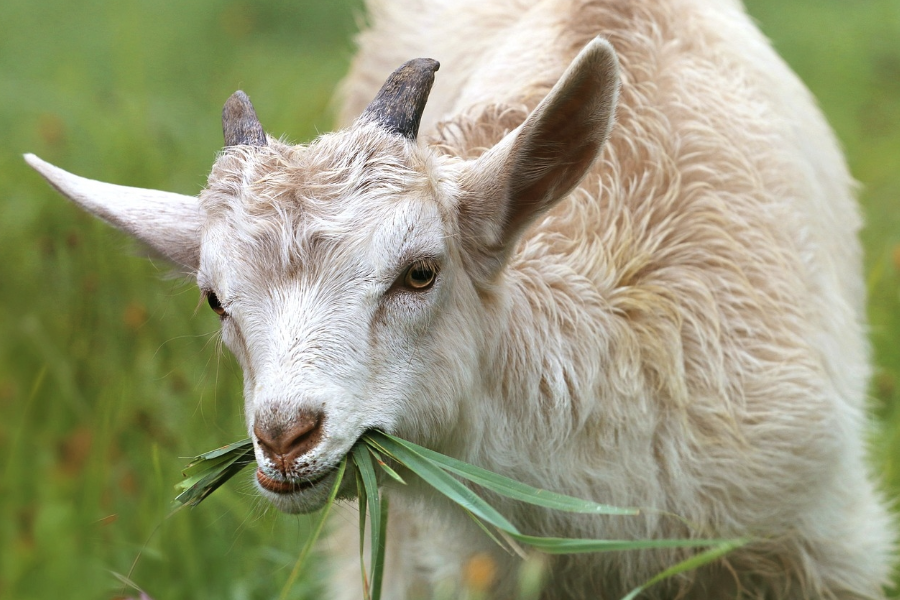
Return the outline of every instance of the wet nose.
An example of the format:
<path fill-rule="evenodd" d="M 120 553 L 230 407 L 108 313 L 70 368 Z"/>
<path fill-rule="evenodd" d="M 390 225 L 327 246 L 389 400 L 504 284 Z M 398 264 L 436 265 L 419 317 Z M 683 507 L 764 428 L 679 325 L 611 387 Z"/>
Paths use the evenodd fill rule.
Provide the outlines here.
<path fill-rule="evenodd" d="M 321 441 L 323 417 L 322 413 L 302 413 L 289 423 L 257 423 L 253 428 L 261 449 L 266 457 L 271 460 L 282 473 L 286 475 L 295 460 L 311 451 Z"/>

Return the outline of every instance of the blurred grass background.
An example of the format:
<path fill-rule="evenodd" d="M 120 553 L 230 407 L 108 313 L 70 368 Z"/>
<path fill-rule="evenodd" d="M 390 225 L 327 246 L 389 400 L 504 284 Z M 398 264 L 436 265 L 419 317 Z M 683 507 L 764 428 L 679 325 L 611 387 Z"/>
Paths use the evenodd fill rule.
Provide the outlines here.
<path fill-rule="evenodd" d="M 197 307 L 198 291 L 188 282 L 165 278 L 166 267 L 136 256 L 124 237 L 69 205 L 23 164 L 21 153 L 32 152 L 77 174 L 123 184 L 197 194 L 221 143 L 219 115 L 223 101 L 238 87 L 248 91 L 268 132 L 302 142 L 331 127 L 331 93 L 349 61 L 361 0 L 204 0 L 200 1 L 4 0 L 0 5 L 0 481 L 0 599 L 118 598 L 124 589 L 110 572 L 127 573 L 146 542 L 131 578 L 157 600 L 273 598 L 281 590 L 309 525 L 306 519 L 275 514 L 256 501 L 247 476 L 216 493 L 200 510 L 184 511 L 164 522 L 184 458 L 244 436 L 239 371 L 229 356 L 216 356 L 216 316 Z M 871 390 L 873 413 L 873 467 L 894 499 L 900 488 L 900 253 L 900 0 L 748 0 L 748 10 L 816 95 L 845 146 L 853 172 L 862 183 L 872 339 L 877 367 Z M 317 598 L 318 565 L 295 586 L 294 598 Z"/>

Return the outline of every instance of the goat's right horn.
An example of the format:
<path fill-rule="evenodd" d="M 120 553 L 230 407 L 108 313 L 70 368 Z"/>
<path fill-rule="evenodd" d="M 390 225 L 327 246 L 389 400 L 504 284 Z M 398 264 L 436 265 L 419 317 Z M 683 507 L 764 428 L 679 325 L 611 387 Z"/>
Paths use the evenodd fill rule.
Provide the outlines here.
<path fill-rule="evenodd" d="M 223 108 L 222 119 L 225 147 L 242 145 L 257 146 L 267 146 L 267 138 L 262 126 L 259 121 L 249 97 L 243 91 L 238 90 L 227 100 Z"/>
<path fill-rule="evenodd" d="M 417 136 L 422 114 L 434 81 L 435 73 L 441 65 L 433 59 L 417 58 L 405 63 L 390 75 L 376 96 L 360 117 L 360 121 L 376 122 L 392 133 L 414 140 Z"/>

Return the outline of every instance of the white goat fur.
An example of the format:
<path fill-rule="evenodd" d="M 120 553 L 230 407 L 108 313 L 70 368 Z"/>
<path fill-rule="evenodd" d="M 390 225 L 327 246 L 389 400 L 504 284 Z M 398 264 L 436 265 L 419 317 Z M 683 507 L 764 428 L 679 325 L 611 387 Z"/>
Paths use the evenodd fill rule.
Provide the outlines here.
<path fill-rule="evenodd" d="M 851 179 L 832 134 L 805 88 L 775 54 L 736 0 L 372 0 L 369 28 L 359 36 L 360 49 L 344 88 L 343 123 L 350 126 L 394 67 L 415 56 L 434 57 L 441 65 L 416 145 L 362 124 L 294 148 L 270 138 L 268 147 L 230 149 L 220 157 L 199 200 L 181 198 L 168 225 L 140 226 L 85 197 L 87 183 L 30 157 L 29 161 L 66 194 L 196 272 L 200 288 L 215 291 L 229 312 L 222 335 L 244 367 L 248 426 L 305 407 L 324 407 L 326 436 L 300 467 L 311 476 L 333 466 L 365 428 L 378 427 L 529 483 L 610 504 L 651 508 L 635 518 L 556 514 L 499 501 L 499 508 L 526 532 L 557 536 L 611 538 L 757 536 L 762 539 L 713 566 L 650 589 L 647 598 L 882 598 L 893 558 L 894 527 L 868 474 L 864 456 L 865 394 L 869 374 L 857 212 Z M 509 252 L 473 247 L 471 230 L 498 225 L 460 210 L 460 197 L 471 162 L 524 122 L 584 45 L 601 34 L 618 54 L 622 84 L 615 127 L 601 154 L 578 188 L 532 223 Z M 409 599 L 443 581 L 457 581 L 473 553 L 487 552 L 499 567 L 494 597 L 512 598 L 519 559 L 502 553 L 461 513 L 415 486 L 391 489 L 387 597 Z M 545 598 L 616 598 L 686 554 L 675 550 L 555 557 Z M 440 259 L 440 282 L 429 297 L 383 298 L 400 265 L 418 255 Z M 361 598 L 356 541 L 341 545 L 331 598 Z M 314 508 L 328 490 L 324 483 L 300 499 L 271 498 L 287 511 Z"/>

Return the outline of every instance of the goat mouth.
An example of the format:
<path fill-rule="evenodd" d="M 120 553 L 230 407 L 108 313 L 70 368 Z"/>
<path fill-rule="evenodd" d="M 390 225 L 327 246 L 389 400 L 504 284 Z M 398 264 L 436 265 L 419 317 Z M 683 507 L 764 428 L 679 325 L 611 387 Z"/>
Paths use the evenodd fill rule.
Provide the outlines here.
<path fill-rule="evenodd" d="M 266 475 L 261 468 L 257 468 L 256 475 L 257 481 L 262 488 L 270 492 L 277 494 L 287 495 L 305 491 L 310 489 L 327 477 L 331 473 L 329 471 L 311 479 L 289 481 L 281 480 L 277 480 Z"/>

